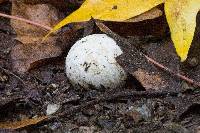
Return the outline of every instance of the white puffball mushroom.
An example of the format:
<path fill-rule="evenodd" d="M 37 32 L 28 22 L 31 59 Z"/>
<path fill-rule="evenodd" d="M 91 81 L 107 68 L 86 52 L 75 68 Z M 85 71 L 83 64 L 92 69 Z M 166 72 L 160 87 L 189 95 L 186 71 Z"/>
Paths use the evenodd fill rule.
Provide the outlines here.
<path fill-rule="evenodd" d="M 99 88 L 102 86 L 106 88 L 111 88 L 122 87 L 124 84 L 127 77 L 126 73 L 123 69 L 117 62 L 115 58 L 123 53 L 119 46 L 117 45 L 115 40 L 109 37 L 105 34 L 94 34 L 85 37 L 75 43 L 70 50 L 66 58 L 66 72 L 67 76 L 72 84 L 75 85 L 79 85 L 85 88 L 89 88 L 90 85 L 95 86 L 93 87 Z"/>

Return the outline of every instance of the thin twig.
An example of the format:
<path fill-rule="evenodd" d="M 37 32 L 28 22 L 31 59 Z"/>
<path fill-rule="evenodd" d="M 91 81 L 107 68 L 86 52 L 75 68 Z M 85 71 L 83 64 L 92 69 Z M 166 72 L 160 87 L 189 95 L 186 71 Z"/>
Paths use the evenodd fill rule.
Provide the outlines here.
<path fill-rule="evenodd" d="M 25 85 L 25 81 L 24 83 L 23 79 L 21 79 L 21 78 L 10 71 L 2 67 L 0 67 L 1 71 L 2 70 L 10 75 L 11 75 L 16 78 L 24 85 Z"/>
<path fill-rule="evenodd" d="M 197 86 L 200 87 L 200 83 L 193 80 L 185 76 L 180 74 L 181 73 L 177 73 L 173 71 L 165 66 L 159 63 L 153 59 L 145 55 L 144 55 L 147 59 L 147 60 L 156 66 L 170 73 L 183 80 L 184 80 L 189 83 Z"/>
<path fill-rule="evenodd" d="M 40 24 L 41 23 L 36 22 L 26 19 L 15 16 L 9 15 L 2 13 L 0 13 L 0 16 L 3 17 L 17 20 L 22 21 L 26 23 L 34 25 L 42 28 L 49 31 L 53 29 L 52 28 L 48 26 Z"/>
<path fill-rule="evenodd" d="M 177 77 L 180 79 L 184 80 L 185 81 L 198 87 L 200 87 L 200 83 L 183 75 L 179 73 L 177 73 L 165 66 L 159 63 L 153 59 L 144 54 L 145 53 L 139 52 L 141 56 L 143 56 L 150 62 L 156 66 Z M 95 20 L 96 25 L 97 25 L 102 32 L 104 32 L 108 34 L 112 34 L 113 36 L 117 36 L 117 38 L 122 39 L 123 39 L 123 42 L 124 40 L 126 44 L 131 45 L 129 41 L 128 41 L 124 38 L 121 37 L 117 34 L 111 30 L 105 25 L 101 22 L 97 20 Z"/>

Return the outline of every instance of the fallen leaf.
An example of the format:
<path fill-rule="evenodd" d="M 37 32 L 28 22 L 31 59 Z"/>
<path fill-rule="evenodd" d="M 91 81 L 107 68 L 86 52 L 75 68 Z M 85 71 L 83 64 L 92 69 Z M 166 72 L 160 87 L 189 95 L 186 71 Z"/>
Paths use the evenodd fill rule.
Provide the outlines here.
<path fill-rule="evenodd" d="M 171 37 L 174 43 L 176 50 L 176 51 L 181 58 L 181 61 L 185 61 L 187 57 L 190 46 L 192 42 L 195 30 L 196 24 L 196 18 L 197 14 L 200 9 L 200 0 L 166 0 L 165 5 L 165 12 L 167 19 L 171 32 Z"/>
<path fill-rule="evenodd" d="M 163 36 L 166 36 L 166 33 L 168 29 L 168 24 L 167 24 L 165 16 L 163 15 L 163 11 L 157 8 L 154 8 L 150 10 L 137 16 L 130 19 L 126 20 L 123 22 L 116 22 L 110 21 L 102 22 L 112 30 L 121 36 L 127 37 L 128 36 L 147 36 L 149 35 L 160 38 L 160 37 L 163 38 Z M 130 30 L 130 29 L 134 29 L 135 30 Z"/>
<path fill-rule="evenodd" d="M 30 119 L 24 119 L 20 121 L 12 122 L 3 122 L 5 123 L 1 122 L 0 124 L 0 128 L 5 129 L 19 129 L 27 126 L 34 125 L 48 118 L 48 116 L 43 116 L 39 117 Z"/>
<path fill-rule="evenodd" d="M 124 21 L 131 18 L 141 14 L 164 2 L 164 0 L 150 0 L 146 1 L 134 0 L 126 0 L 128 1 L 120 0 L 105 0 L 107 1 L 99 0 L 86 0 L 79 9 L 74 12 L 56 25 L 53 29 L 54 30 L 50 31 L 48 35 L 46 35 L 46 37 L 52 33 L 56 31 L 65 25 L 74 22 L 81 22 L 90 20 L 92 16 L 95 19 L 110 21 Z"/>
<path fill-rule="evenodd" d="M 49 4 L 41 4 L 33 5 L 25 4 L 19 1 L 12 1 L 12 15 L 16 16 L 30 20 L 34 21 L 43 25 L 45 25 L 51 27 L 56 23 L 59 21 L 59 17 L 58 12 L 54 7 Z M 25 44 L 37 42 L 37 41 L 40 42 L 42 37 L 48 32 L 43 29 L 33 25 L 17 20 L 11 19 L 11 25 L 14 29 L 17 34 L 17 35 L 16 39 Z M 56 38 L 51 36 L 50 38 Z"/>
<path fill-rule="evenodd" d="M 146 20 L 153 19 L 157 18 L 163 15 L 163 13 L 160 9 L 156 8 L 154 8 L 146 12 L 142 13 L 142 14 L 132 18 L 124 21 L 125 22 L 138 22 Z"/>
<path fill-rule="evenodd" d="M 45 62 L 45 59 L 47 62 L 47 59 L 52 58 L 59 56 L 62 52 L 61 48 L 57 46 L 55 46 L 51 44 L 36 44 L 32 43 L 30 44 L 19 44 L 13 47 L 11 52 L 11 56 L 14 70 L 18 72 L 18 73 L 22 73 L 26 72 L 31 69 Z"/>
<path fill-rule="evenodd" d="M 179 79 L 169 74 L 162 70 L 158 67 L 154 66 L 155 65 L 145 59 L 141 60 L 136 56 L 132 56 L 135 55 L 135 51 L 131 50 L 134 48 L 129 48 L 130 50 L 125 50 L 123 54 L 117 58 L 118 63 L 129 73 L 133 75 L 141 84 L 146 90 L 170 90 L 172 91 L 181 89 L 181 83 Z M 180 65 L 175 53 L 175 49 L 173 49 L 172 44 L 170 47 L 171 42 L 165 41 L 160 44 L 151 43 L 148 45 L 144 45 L 144 49 L 143 50 L 147 55 L 165 66 L 166 66 L 176 72 L 180 71 L 179 70 Z"/>
<path fill-rule="evenodd" d="M 11 53 L 11 57 L 13 62 L 13 66 L 14 70 L 20 73 L 23 73 L 43 62 L 45 60 L 59 56 L 62 52 L 60 46 L 56 45 L 56 41 L 57 37 L 56 36 L 52 36 L 48 38 L 49 39 L 42 43 L 41 44 L 43 36 L 45 35 L 47 31 L 27 23 L 16 20 L 11 19 L 11 25 L 14 29 L 17 34 L 17 35 L 16 39 L 21 42 L 22 42 L 22 44 L 18 43 L 18 45 L 14 46 L 12 49 Z M 28 19 L 50 27 L 59 21 L 58 12 L 54 7 L 48 4 L 41 4 L 33 5 L 25 4 L 19 1 L 12 1 L 12 15 L 13 15 Z"/>
<path fill-rule="evenodd" d="M 162 78 L 159 74 L 150 73 L 144 70 L 139 68 L 138 70 L 131 74 L 142 84 L 142 86 L 147 90 L 152 89 L 157 90 L 161 90 L 159 89 L 167 88 L 165 87 L 169 84 L 165 82 L 167 81 L 163 81 L 165 80 L 163 79 Z"/>
<path fill-rule="evenodd" d="M 126 0 L 128 1 L 120 0 L 86 0 L 79 9 L 74 12 L 59 23 L 46 35 L 46 37 L 52 33 L 56 31 L 65 25 L 69 23 L 76 22 L 88 21 L 92 18 L 97 19 L 108 21 L 124 21 L 131 18 L 141 14 L 153 8 L 160 4 L 165 3 L 165 11 L 167 19 L 171 32 L 171 37 L 174 43 L 177 54 L 181 57 L 181 61 L 185 61 L 187 57 L 190 46 L 193 39 L 196 23 L 195 19 L 198 12 L 200 8 L 200 0 L 150 0 L 146 1 L 140 0 Z"/>

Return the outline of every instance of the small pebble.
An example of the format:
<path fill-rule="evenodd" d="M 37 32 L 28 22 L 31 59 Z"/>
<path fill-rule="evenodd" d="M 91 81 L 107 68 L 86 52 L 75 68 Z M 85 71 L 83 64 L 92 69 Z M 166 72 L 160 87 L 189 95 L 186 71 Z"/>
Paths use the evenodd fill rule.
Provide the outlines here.
<path fill-rule="evenodd" d="M 47 115 L 50 115 L 58 111 L 60 107 L 60 105 L 56 104 L 48 104 L 46 112 Z"/>
<path fill-rule="evenodd" d="M 195 57 L 188 59 L 188 64 L 192 67 L 196 67 L 199 63 L 198 59 Z"/>
<path fill-rule="evenodd" d="M 138 122 L 143 120 L 147 121 L 151 118 L 152 114 L 151 116 L 151 110 L 147 107 L 148 106 L 144 104 L 144 105 L 137 107 L 138 106 L 133 106 L 129 107 L 129 109 L 127 113 L 127 114 L 133 118 L 136 123 L 138 123 Z"/>
<path fill-rule="evenodd" d="M 8 76 L 6 75 L 0 75 L 0 82 L 7 82 L 8 80 Z"/>

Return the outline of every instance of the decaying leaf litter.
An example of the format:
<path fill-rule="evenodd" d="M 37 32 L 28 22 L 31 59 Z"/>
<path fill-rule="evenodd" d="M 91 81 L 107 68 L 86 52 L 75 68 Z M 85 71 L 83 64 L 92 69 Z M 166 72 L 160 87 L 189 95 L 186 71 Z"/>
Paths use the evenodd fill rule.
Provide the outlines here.
<path fill-rule="evenodd" d="M 182 78 L 180 79 L 172 73 L 163 70 L 144 57 L 143 54 L 147 56 L 176 73 L 181 73 L 196 82 L 199 82 L 199 44 L 199 15 L 197 15 L 197 24 L 193 42 L 188 58 L 185 63 L 181 63 L 176 53 L 169 35 L 168 25 L 164 15 L 157 15 L 157 17 L 141 21 L 130 20 L 136 23 L 125 22 L 121 23 L 117 22 L 101 22 L 93 20 L 87 23 L 70 24 L 50 38 L 55 38 L 55 41 L 38 43 L 37 39 L 42 39 L 43 35 L 48 32 L 39 27 L 32 26 L 22 22 L 17 22 L 20 24 L 13 25 L 13 19 L 10 20 L 5 18 L 0 18 L 0 35 L 1 41 L 0 62 L 1 66 L 0 70 L 1 104 L 1 121 L 0 126 L 5 128 L 5 123 L 12 127 L 17 123 L 30 119 L 30 124 L 24 125 L 16 131 L 12 129 L 1 129 L 2 132 L 67 132 L 132 132 L 168 132 L 172 131 L 185 132 L 196 132 L 199 128 L 199 91 L 198 87 L 187 82 Z M 98 90 L 93 88 L 87 90 L 72 87 L 66 77 L 64 66 L 64 59 L 70 47 L 78 40 L 84 36 L 95 33 L 100 33 L 104 32 L 118 41 L 125 52 L 117 59 L 120 65 L 130 74 L 130 78 L 125 88 L 105 89 Z M 33 21 L 42 16 L 33 15 L 40 14 L 40 10 L 47 10 L 48 13 L 57 9 L 59 21 L 74 11 L 80 6 L 79 2 L 72 1 L 66 4 L 67 12 L 63 12 L 63 3 L 58 3 L 55 7 L 50 1 L 40 2 L 36 0 L 32 2 L 28 1 L 17 1 L 17 3 L 3 2 L 0 7 L 1 13 L 9 14 L 24 18 Z M 41 119 L 46 113 L 47 107 L 55 107 L 52 105 L 60 105 L 56 113 L 50 116 L 36 125 L 32 125 L 31 121 L 35 118 Z M 18 6 L 24 5 L 24 9 L 13 12 L 14 5 L 11 9 L 11 4 Z M 46 17 L 46 24 L 39 20 L 37 22 L 47 26 L 50 21 Z M 163 4 L 158 7 L 163 13 Z M 15 28 L 22 27 L 20 32 Z M 130 32 L 130 28 L 135 30 L 135 32 Z M 158 24 L 158 28 L 153 24 Z M 30 12 L 35 12 L 31 15 Z"/>

